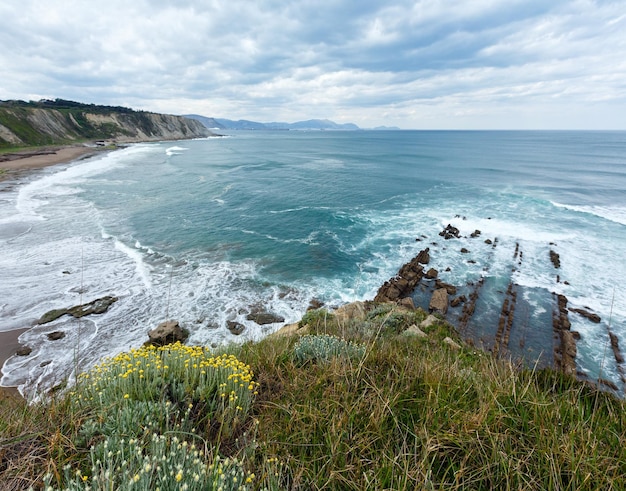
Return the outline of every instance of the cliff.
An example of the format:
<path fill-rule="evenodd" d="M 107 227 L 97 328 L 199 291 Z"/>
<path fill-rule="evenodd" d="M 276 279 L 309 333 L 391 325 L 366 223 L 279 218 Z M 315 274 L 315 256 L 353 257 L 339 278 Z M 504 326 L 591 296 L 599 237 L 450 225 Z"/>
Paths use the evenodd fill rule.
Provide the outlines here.
<path fill-rule="evenodd" d="M 211 136 L 211 132 L 199 122 L 185 117 L 132 110 L 124 107 L 100 106 L 56 99 L 36 102 L 10 101 L 0 101 L 0 148 L 28 146 L 65 144 L 87 140 L 114 140 L 118 142 L 130 142 L 187 139 Z"/>

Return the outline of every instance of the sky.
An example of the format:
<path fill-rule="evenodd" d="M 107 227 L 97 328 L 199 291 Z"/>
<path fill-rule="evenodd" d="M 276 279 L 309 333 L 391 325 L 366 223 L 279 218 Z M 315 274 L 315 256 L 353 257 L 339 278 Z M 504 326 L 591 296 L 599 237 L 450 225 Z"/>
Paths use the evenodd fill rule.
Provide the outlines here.
<path fill-rule="evenodd" d="M 271 122 L 291 122 L 315 118 L 354 123 L 363 128 L 394 126 L 406 129 L 626 129 L 626 0 L 117 0 L 1 0 L 0 5 L 0 99 L 34 100 L 59 98 L 95 104 L 120 105 L 148 111 Z"/>

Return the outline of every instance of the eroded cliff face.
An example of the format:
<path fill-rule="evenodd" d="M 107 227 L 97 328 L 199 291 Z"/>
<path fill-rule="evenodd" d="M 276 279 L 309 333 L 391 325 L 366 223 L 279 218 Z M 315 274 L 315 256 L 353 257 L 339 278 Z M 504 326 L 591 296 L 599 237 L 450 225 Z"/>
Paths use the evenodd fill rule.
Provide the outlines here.
<path fill-rule="evenodd" d="M 206 137 L 213 135 L 204 125 L 197 121 L 180 116 L 135 111 L 121 112 L 93 112 L 77 110 L 65 111 L 61 110 L 24 107 L 0 107 L 0 146 L 6 146 L 62 144 L 88 140 L 109 140 L 119 142 L 129 142 L 185 139 Z"/>

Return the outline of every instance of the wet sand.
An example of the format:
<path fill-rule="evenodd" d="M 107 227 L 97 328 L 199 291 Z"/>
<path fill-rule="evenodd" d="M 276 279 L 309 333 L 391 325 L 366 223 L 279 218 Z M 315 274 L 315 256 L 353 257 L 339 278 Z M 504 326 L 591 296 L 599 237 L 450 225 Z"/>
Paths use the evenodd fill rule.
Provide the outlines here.
<path fill-rule="evenodd" d="M 111 150 L 110 148 L 100 147 L 92 147 L 81 145 L 74 145 L 72 146 L 54 147 L 0 154 L 0 181 L 19 176 L 23 172 L 42 168 L 63 163 L 68 163 L 82 158 L 86 158 L 97 153 Z"/>
<path fill-rule="evenodd" d="M 16 330 L 0 332 L 0 367 L 3 367 L 6 360 L 15 354 L 20 345 L 17 338 L 28 329 L 20 329 Z M 19 393 L 15 387 L 0 387 L 0 391 L 6 394 L 15 395 L 19 395 Z M 0 371 L 0 377 L 2 372 Z"/>

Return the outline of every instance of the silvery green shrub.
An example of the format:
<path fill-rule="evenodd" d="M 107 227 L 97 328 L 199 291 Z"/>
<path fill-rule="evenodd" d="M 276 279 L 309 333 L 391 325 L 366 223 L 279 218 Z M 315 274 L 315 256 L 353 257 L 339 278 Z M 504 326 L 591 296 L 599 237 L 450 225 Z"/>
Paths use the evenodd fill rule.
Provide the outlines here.
<path fill-rule="evenodd" d="M 343 357 L 353 359 L 362 357 L 365 352 L 365 346 L 352 342 L 348 342 L 338 337 L 324 334 L 325 335 L 311 335 L 303 336 L 296 344 L 293 349 L 293 356 L 295 363 L 304 364 L 308 362 L 327 362 L 336 357 Z"/>

